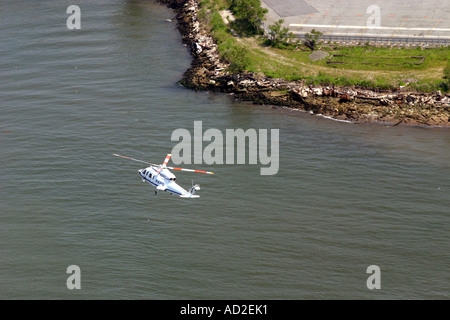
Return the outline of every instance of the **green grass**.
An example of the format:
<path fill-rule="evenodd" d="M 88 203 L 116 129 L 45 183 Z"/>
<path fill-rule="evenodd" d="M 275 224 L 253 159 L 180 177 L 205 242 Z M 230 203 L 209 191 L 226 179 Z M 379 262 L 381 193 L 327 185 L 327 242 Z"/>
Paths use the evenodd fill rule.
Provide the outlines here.
<path fill-rule="evenodd" d="M 386 70 L 391 71 L 414 70 L 425 70 L 429 68 L 439 67 L 443 67 L 450 58 L 450 51 L 448 47 L 435 48 L 424 50 L 420 48 L 409 49 L 403 48 L 392 48 L 382 47 L 378 48 L 373 46 L 366 46 L 362 47 L 342 47 L 335 50 L 330 50 L 331 53 L 339 55 L 347 55 L 351 57 L 335 57 L 349 63 L 341 67 L 356 70 Z M 406 63 L 416 63 L 422 61 L 411 57 L 425 56 L 424 64 L 416 65 L 409 65 Z M 371 65 L 362 65 L 363 62 L 371 63 Z M 399 65 L 388 65 L 390 64 L 401 64 Z"/>
<path fill-rule="evenodd" d="M 206 22 L 212 35 L 217 43 L 221 58 L 231 63 L 231 72 L 239 72 L 245 70 L 264 73 L 268 77 L 285 79 L 289 81 L 304 80 L 309 84 L 318 84 L 344 86 L 357 86 L 382 89 L 391 89 L 403 84 L 408 78 L 418 82 L 409 84 L 409 88 L 420 91 L 448 90 L 449 79 L 444 78 L 444 71 L 450 60 L 450 47 L 444 47 L 428 49 L 416 48 L 395 48 L 370 46 L 338 47 L 319 44 L 317 48 L 330 54 L 346 55 L 351 57 L 334 57 L 333 60 L 338 59 L 347 63 L 337 64 L 327 64 L 328 58 L 314 62 L 309 59 L 310 51 L 301 46 L 299 50 L 295 50 L 291 47 L 281 49 L 265 46 L 265 38 L 237 38 L 233 36 L 229 28 L 223 21 L 219 11 L 230 7 L 230 0 L 201 0 L 199 18 Z M 407 64 L 421 61 L 410 57 L 425 56 L 423 63 L 419 65 Z"/>
<path fill-rule="evenodd" d="M 418 65 L 422 64 L 426 57 L 422 56 L 413 57 L 415 56 L 401 57 L 375 56 L 366 56 L 362 57 L 358 55 L 333 55 L 328 59 L 327 63 L 332 64 L 350 64 L 350 67 L 354 68 L 357 65 L 374 65 L 379 68 L 384 68 L 388 66 L 403 66 L 407 65 L 411 66 Z"/>

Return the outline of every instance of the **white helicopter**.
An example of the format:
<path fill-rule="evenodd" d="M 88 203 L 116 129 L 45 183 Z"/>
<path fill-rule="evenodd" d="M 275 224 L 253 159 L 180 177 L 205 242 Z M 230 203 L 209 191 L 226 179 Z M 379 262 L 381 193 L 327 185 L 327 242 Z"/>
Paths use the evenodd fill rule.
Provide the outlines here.
<path fill-rule="evenodd" d="M 196 191 L 200 190 L 200 185 L 192 183 L 192 187 L 187 191 L 176 183 L 176 176 L 168 170 L 171 169 L 176 170 L 200 173 L 213 174 L 213 172 L 189 169 L 170 167 L 166 166 L 172 154 L 167 154 L 163 164 L 158 165 L 114 153 L 113 155 L 119 157 L 151 165 L 143 169 L 138 170 L 139 175 L 142 177 L 142 182 L 147 182 L 156 187 L 155 196 L 160 191 L 165 191 L 172 194 L 176 194 L 183 198 L 199 198 L 200 196 L 195 194 Z"/>

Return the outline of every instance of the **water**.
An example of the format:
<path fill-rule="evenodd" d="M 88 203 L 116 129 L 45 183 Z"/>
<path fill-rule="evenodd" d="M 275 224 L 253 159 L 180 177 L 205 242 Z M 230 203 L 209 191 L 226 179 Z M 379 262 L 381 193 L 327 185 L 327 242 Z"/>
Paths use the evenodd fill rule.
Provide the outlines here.
<path fill-rule="evenodd" d="M 70 31 L 66 27 L 68 1 L 30 1 L 3 1 L 0 5 L 0 95 L 1 99 L 0 234 L 0 297 L 6 299 L 364 299 L 449 299 L 449 162 L 450 136 L 449 130 L 357 125 L 329 120 L 304 113 L 236 103 L 227 95 L 190 91 L 176 84 L 192 61 L 172 20 L 173 11 L 148 1 L 76 1 L 81 10 L 81 30 Z M 280 128 L 280 169 L 276 176 L 259 175 L 260 165 L 207 165 L 186 166 L 215 171 L 215 176 L 185 173 L 177 174 L 178 182 L 186 188 L 193 177 L 202 187 L 200 200 L 186 200 L 163 193 L 155 197 L 149 184 L 142 184 L 137 174 L 140 164 L 111 156 L 114 152 L 160 164 L 176 143 L 169 140 L 175 128 L 186 128 L 192 132 L 194 121 L 203 121 L 203 129 Z M 381 270 L 381 290 L 369 290 L 366 286 L 368 265 L 378 265 Z M 67 290 L 68 265 L 78 265 L 81 270 L 81 290 Z"/>

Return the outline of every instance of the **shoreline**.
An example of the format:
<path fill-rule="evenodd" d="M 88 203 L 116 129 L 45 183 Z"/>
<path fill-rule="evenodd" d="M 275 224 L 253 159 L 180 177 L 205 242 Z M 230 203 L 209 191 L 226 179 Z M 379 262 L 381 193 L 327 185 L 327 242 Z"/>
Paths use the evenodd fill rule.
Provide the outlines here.
<path fill-rule="evenodd" d="M 193 58 L 190 68 L 185 73 L 179 83 L 185 87 L 190 89 L 232 94 L 236 100 L 252 102 L 256 104 L 297 109 L 337 120 L 347 121 L 353 123 L 377 123 L 389 126 L 405 126 L 446 128 L 450 127 L 450 95 L 438 92 L 426 93 L 398 90 L 382 90 L 351 87 L 343 87 L 320 85 L 307 85 L 302 81 L 287 81 L 282 79 L 268 78 L 264 74 L 245 72 L 237 74 L 231 74 L 226 71 L 228 65 L 221 60 L 214 40 L 197 16 L 199 8 L 197 0 L 157 0 L 175 11 L 178 29 L 182 36 L 183 43 L 187 45 Z"/>

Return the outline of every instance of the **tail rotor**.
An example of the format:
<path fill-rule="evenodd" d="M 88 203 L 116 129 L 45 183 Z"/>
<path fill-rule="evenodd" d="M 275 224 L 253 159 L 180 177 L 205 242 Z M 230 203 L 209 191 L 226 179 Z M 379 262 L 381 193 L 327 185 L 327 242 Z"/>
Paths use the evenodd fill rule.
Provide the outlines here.
<path fill-rule="evenodd" d="M 195 184 L 195 186 L 193 181 L 192 179 L 192 185 L 188 192 L 189 192 L 189 193 L 191 196 L 195 194 L 195 192 L 200 190 L 200 186 L 199 184 Z"/>

